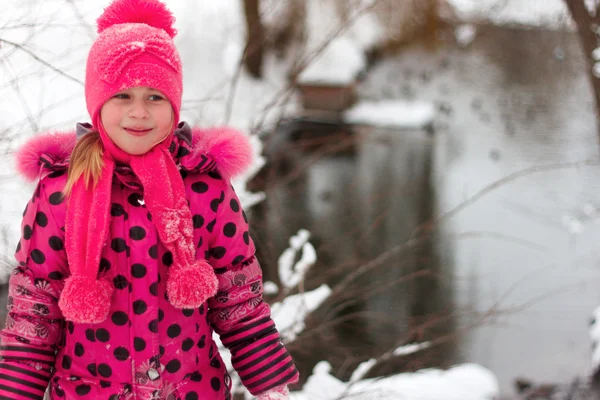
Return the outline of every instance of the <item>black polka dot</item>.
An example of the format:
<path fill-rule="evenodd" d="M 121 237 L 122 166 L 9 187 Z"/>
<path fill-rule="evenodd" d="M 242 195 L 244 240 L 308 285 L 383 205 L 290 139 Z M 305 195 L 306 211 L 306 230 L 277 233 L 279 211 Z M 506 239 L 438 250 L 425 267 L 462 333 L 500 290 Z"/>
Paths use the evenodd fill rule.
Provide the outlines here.
<path fill-rule="evenodd" d="M 158 321 L 157 319 L 153 319 L 148 325 L 148 329 L 153 333 L 158 333 Z"/>
<path fill-rule="evenodd" d="M 103 363 L 98 365 L 98 373 L 103 377 L 108 378 L 112 376 L 112 370 L 110 366 L 107 364 Z"/>
<path fill-rule="evenodd" d="M 221 259 L 226 254 L 226 250 L 225 247 L 219 246 L 218 246 L 211 249 L 211 256 L 217 259 Z"/>
<path fill-rule="evenodd" d="M 183 315 L 187 317 L 191 317 L 193 315 L 194 311 L 194 309 L 183 309 L 182 311 Z"/>
<path fill-rule="evenodd" d="M 110 336 L 109 332 L 105 329 L 103 328 L 101 328 L 96 331 L 96 337 L 98 341 L 103 342 L 107 342 L 110 340 Z"/>
<path fill-rule="evenodd" d="M 48 219 L 45 213 L 41 212 L 37 212 L 35 218 L 36 223 L 40 226 L 42 227 L 46 227 L 48 224 Z"/>
<path fill-rule="evenodd" d="M 169 326 L 167 330 L 167 333 L 170 338 L 175 338 L 180 335 L 181 331 L 181 328 L 179 324 L 173 324 Z"/>
<path fill-rule="evenodd" d="M 145 238 L 146 236 L 146 232 L 143 227 L 137 226 L 135 226 L 130 229 L 129 234 L 131 239 L 134 240 L 141 240 Z"/>
<path fill-rule="evenodd" d="M 100 380 L 100 386 L 103 388 L 107 388 L 111 386 L 111 382 L 102 380 Z"/>
<path fill-rule="evenodd" d="M 154 296 L 157 296 L 158 292 L 158 282 L 154 282 L 156 283 L 152 283 L 149 288 L 149 292 Z"/>
<path fill-rule="evenodd" d="M 238 212 L 240 207 L 238 201 L 235 199 L 231 199 L 230 202 L 230 207 L 234 212 Z"/>
<path fill-rule="evenodd" d="M 125 312 L 121 311 L 117 311 L 112 314 L 111 319 L 114 324 L 118 326 L 122 326 L 126 324 L 129 320 L 127 315 Z"/>
<path fill-rule="evenodd" d="M 209 188 L 207 184 L 204 182 L 200 181 L 192 184 L 192 190 L 196 193 L 203 193 L 207 192 Z"/>
<path fill-rule="evenodd" d="M 129 355 L 129 351 L 124 347 L 117 347 L 114 351 L 113 353 L 116 359 L 120 361 L 124 361 L 128 359 Z"/>
<path fill-rule="evenodd" d="M 111 263 L 105 258 L 101 258 L 100 261 L 99 272 L 103 272 L 108 271 L 111 267 Z"/>
<path fill-rule="evenodd" d="M 71 321 L 67 321 L 67 328 L 70 334 L 73 334 L 74 330 L 74 323 Z M 46 282 L 45 280 L 44 282 Z"/>
<path fill-rule="evenodd" d="M 72 364 L 72 359 L 67 355 L 65 355 L 62 360 L 62 367 L 65 369 L 70 369 Z"/>
<path fill-rule="evenodd" d="M 212 233 L 215 225 L 216 223 L 216 219 L 212 220 L 207 226 L 206 229 L 210 232 Z"/>
<path fill-rule="evenodd" d="M 172 359 L 166 366 L 166 370 L 171 373 L 176 373 L 181 368 L 181 364 L 179 360 L 175 359 Z"/>
<path fill-rule="evenodd" d="M 54 205 L 58 205 L 62 203 L 64 201 L 64 197 L 62 192 L 55 192 L 51 194 L 48 199 L 50 204 Z"/>
<path fill-rule="evenodd" d="M 221 387 L 221 382 L 219 378 L 215 377 L 214 376 L 211 380 L 211 386 L 214 391 L 219 391 Z"/>
<path fill-rule="evenodd" d="M 164 318 L 164 313 L 162 309 L 159 309 L 158 316 L 158 318 L 159 322 L 163 320 Z"/>
<path fill-rule="evenodd" d="M 201 349 L 205 347 L 206 345 L 206 335 L 202 335 L 202 336 L 199 340 L 197 344 L 197 347 Z"/>
<path fill-rule="evenodd" d="M 199 313 L 200 315 L 204 315 L 204 310 L 205 312 L 204 305 L 205 304 L 201 304 L 198 308 Z"/>
<path fill-rule="evenodd" d="M 232 262 L 232 265 L 235 266 L 237 265 L 245 259 L 245 256 L 241 255 L 237 255 Z"/>
<path fill-rule="evenodd" d="M 185 397 L 185 400 L 198 400 L 199 398 L 197 393 L 193 391 L 189 392 L 188 392 Z"/>
<path fill-rule="evenodd" d="M 92 364 L 88 364 L 87 369 L 90 374 L 94 376 L 97 376 L 97 368 L 95 363 L 90 363 Z"/>
<path fill-rule="evenodd" d="M 54 390 L 57 396 L 61 397 L 65 397 L 65 393 L 63 389 L 57 384 L 54 386 Z"/>
<path fill-rule="evenodd" d="M 154 245 L 150 247 L 149 252 L 149 256 L 153 259 L 157 259 L 158 257 L 157 245 Z"/>
<path fill-rule="evenodd" d="M 116 289 L 120 289 L 119 290 L 127 288 L 129 285 L 129 283 L 126 277 L 122 275 L 118 275 L 113 279 L 113 283 Z"/>
<path fill-rule="evenodd" d="M 132 194 L 128 196 L 128 203 L 135 207 L 139 207 L 141 206 L 140 201 L 143 198 L 141 194 L 137 193 L 132 193 Z"/>
<path fill-rule="evenodd" d="M 84 348 L 82 344 L 78 342 L 79 343 L 76 343 L 74 350 L 74 354 L 79 357 L 83 356 L 85 352 Z"/>
<path fill-rule="evenodd" d="M 142 300 L 137 300 L 133 302 L 133 310 L 134 314 L 139 315 L 143 314 L 147 309 L 147 303 Z"/>
<path fill-rule="evenodd" d="M 48 278 L 52 280 L 61 280 L 63 279 L 63 275 L 61 272 L 57 271 L 53 271 L 48 274 Z"/>
<path fill-rule="evenodd" d="M 244 231 L 243 237 L 244 243 L 247 245 L 249 245 L 249 233 L 247 230 L 245 233 Z"/>
<path fill-rule="evenodd" d="M 62 239 L 60 237 L 56 236 L 51 236 L 49 239 L 49 247 L 56 251 L 60 251 L 64 249 L 64 243 Z"/>
<path fill-rule="evenodd" d="M 150 212 L 148 212 L 147 215 L 147 219 L 150 221 L 152 221 L 152 216 Z"/>
<path fill-rule="evenodd" d="M 37 264 L 43 264 L 45 261 L 45 256 L 43 252 L 37 249 L 35 249 L 31 251 L 30 256 L 33 261 Z"/>
<path fill-rule="evenodd" d="M 186 352 L 190 350 L 194 345 L 195 344 L 193 339 L 189 338 L 186 338 L 182 343 L 182 350 Z"/>
<path fill-rule="evenodd" d="M 31 226 L 29 225 L 25 225 L 23 228 L 23 239 L 28 240 L 32 237 L 33 231 Z"/>
<path fill-rule="evenodd" d="M 89 328 L 85 331 L 85 334 L 88 341 L 93 342 L 97 341 L 96 340 L 95 337 L 95 333 L 93 329 Z"/>
<path fill-rule="evenodd" d="M 126 241 L 122 238 L 114 238 L 111 242 L 111 249 L 116 252 L 119 253 L 123 252 L 127 250 L 127 246 Z"/>
<path fill-rule="evenodd" d="M 116 217 L 121 216 L 125 214 L 125 211 L 122 205 L 117 203 L 112 203 L 110 212 L 111 216 Z"/>
<path fill-rule="evenodd" d="M 190 377 L 190 380 L 196 382 L 200 382 L 202 380 L 202 376 L 200 372 L 196 371 L 192 373 Z"/>
<path fill-rule="evenodd" d="M 139 337 L 135 337 L 134 340 L 134 349 L 137 351 L 142 351 L 146 348 L 146 344 L 145 340 Z"/>
<path fill-rule="evenodd" d="M 204 224 L 204 218 L 202 215 L 196 214 L 198 215 L 194 215 L 192 221 L 193 219 L 193 225 L 195 229 L 197 229 L 201 228 Z"/>
<path fill-rule="evenodd" d="M 146 275 L 147 271 L 146 267 L 144 265 L 140 264 L 133 264 L 131 268 L 131 272 L 133 277 L 138 278 L 142 278 Z"/>
<path fill-rule="evenodd" d="M 81 396 L 87 395 L 91 390 L 91 386 L 87 384 L 81 384 L 75 387 L 75 389 L 77 394 Z"/>
<path fill-rule="evenodd" d="M 165 266 L 170 267 L 173 263 L 173 254 L 169 251 L 168 251 L 164 253 L 162 257 L 162 262 Z"/>
<path fill-rule="evenodd" d="M 210 365 L 214 368 L 220 369 L 219 368 L 221 367 L 221 363 L 220 360 L 216 357 L 211 360 Z"/>
<path fill-rule="evenodd" d="M 66 169 L 59 169 L 61 170 L 56 170 L 52 172 L 48 175 L 48 177 L 53 178 L 57 178 L 62 176 L 66 173 Z"/>
<path fill-rule="evenodd" d="M 235 224 L 230 222 L 225 225 L 223 229 L 223 232 L 226 237 L 230 237 L 230 238 L 234 236 L 236 232 L 236 226 Z"/>
<path fill-rule="evenodd" d="M 216 212 L 220 203 L 219 199 L 213 199 L 210 204 L 210 207 L 213 212 Z"/>

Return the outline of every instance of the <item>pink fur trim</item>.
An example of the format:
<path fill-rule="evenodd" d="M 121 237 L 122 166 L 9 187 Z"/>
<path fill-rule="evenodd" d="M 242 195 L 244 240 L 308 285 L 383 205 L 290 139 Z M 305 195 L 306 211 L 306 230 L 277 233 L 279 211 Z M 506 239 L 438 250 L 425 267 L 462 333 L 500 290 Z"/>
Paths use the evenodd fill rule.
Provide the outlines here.
<path fill-rule="evenodd" d="M 174 266 L 169 269 L 169 276 L 167 282 L 167 292 L 170 303 L 175 307 L 188 309 L 197 308 L 209 298 L 216 294 L 218 286 L 218 282 L 212 266 L 205 260 L 201 259 L 195 261 L 192 265 L 186 266 Z"/>
<path fill-rule="evenodd" d="M 248 136 L 234 129 L 226 127 L 209 128 L 205 129 L 195 127 L 191 129 L 193 134 L 192 153 L 182 159 L 183 166 L 196 166 L 201 160 L 201 156 L 206 155 L 215 161 L 219 172 L 227 179 L 237 176 L 246 171 L 251 166 L 253 158 L 253 150 Z M 61 162 L 68 159 L 76 143 L 76 135 L 74 130 L 64 132 L 52 132 L 38 135 L 28 140 L 15 154 L 17 171 L 27 179 L 33 181 L 39 178 L 41 167 L 39 159 L 45 153 Z"/>
<path fill-rule="evenodd" d="M 27 179 L 33 181 L 39 178 L 41 169 L 40 158 L 43 154 L 48 154 L 61 160 L 66 160 L 74 148 L 76 141 L 76 136 L 75 131 L 70 131 L 66 132 L 52 132 L 36 136 L 28 140 L 15 154 L 16 164 L 17 171 Z"/>
<path fill-rule="evenodd" d="M 206 129 L 192 128 L 193 137 L 192 152 L 187 158 L 184 164 L 191 165 L 196 165 L 201 159 L 201 155 L 207 155 L 214 160 L 217 166 L 217 170 L 227 179 L 237 176 L 244 172 L 251 166 L 253 158 L 253 152 L 249 137 L 241 132 L 231 128 L 225 127 L 215 127 Z"/>

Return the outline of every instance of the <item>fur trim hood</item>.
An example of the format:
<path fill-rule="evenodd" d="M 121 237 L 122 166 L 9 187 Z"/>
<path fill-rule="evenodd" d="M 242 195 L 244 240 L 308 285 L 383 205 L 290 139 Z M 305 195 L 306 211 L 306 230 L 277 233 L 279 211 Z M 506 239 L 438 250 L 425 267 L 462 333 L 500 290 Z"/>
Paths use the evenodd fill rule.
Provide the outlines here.
<path fill-rule="evenodd" d="M 252 147 L 248 136 L 234 129 L 226 127 L 203 128 L 191 127 L 185 122 L 181 122 L 175 131 L 171 145 L 170 150 L 176 162 L 181 164 L 181 167 L 189 172 L 216 170 L 225 178 L 229 179 L 244 173 L 250 166 L 252 162 Z M 69 158 L 78 138 L 92 130 L 91 124 L 86 123 L 79 123 L 75 130 L 49 132 L 37 135 L 26 142 L 16 153 L 16 170 L 29 181 L 36 181 L 45 170 L 51 172 L 68 168 Z"/>

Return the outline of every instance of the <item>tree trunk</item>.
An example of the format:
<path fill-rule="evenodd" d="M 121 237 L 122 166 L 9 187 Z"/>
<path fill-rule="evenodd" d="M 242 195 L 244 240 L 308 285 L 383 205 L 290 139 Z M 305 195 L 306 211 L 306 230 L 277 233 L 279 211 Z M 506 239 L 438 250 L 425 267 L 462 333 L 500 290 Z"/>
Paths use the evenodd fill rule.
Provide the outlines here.
<path fill-rule="evenodd" d="M 243 61 L 249 73 L 256 78 L 262 78 L 262 66 L 264 46 L 264 29 L 260 19 L 259 6 L 260 0 L 243 0 L 247 27 L 247 41 Z"/>
<path fill-rule="evenodd" d="M 586 6 L 585 0 L 564 0 L 569 10 L 571 15 L 577 26 L 580 42 L 586 58 L 588 72 L 589 78 L 593 88 L 596 108 L 596 127 L 600 140 L 600 74 L 596 75 L 594 72 L 594 66 L 596 63 L 592 56 L 593 51 L 599 46 L 599 38 L 596 30 L 600 28 L 600 6 L 596 6 L 595 13 L 591 13 Z"/>

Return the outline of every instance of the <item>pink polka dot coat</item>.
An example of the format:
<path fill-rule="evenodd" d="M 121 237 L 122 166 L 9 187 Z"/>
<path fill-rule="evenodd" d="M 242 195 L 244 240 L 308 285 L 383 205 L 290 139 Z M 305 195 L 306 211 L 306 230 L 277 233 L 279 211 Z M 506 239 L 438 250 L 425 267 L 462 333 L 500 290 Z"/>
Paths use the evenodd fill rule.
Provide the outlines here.
<path fill-rule="evenodd" d="M 105 242 L 99 267 L 99 277 L 107 277 L 113 282 L 115 290 L 108 319 L 100 324 L 81 324 L 65 321 L 57 304 L 64 280 L 69 274 L 64 242 L 66 203 L 61 193 L 65 185 L 69 154 L 75 142 L 75 132 L 55 133 L 31 140 L 29 161 L 18 166 L 22 172 L 41 179 L 23 214 L 22 233 L 16 252 L 17 266 L 10 277 L 7 320 L 0 334 L 0 398 L 17 399 L 40 399 L 49 384 L 50 399 L 115 399 L 222 400 L 231 398 L 231 381 L 212 337 L 214 329 L 232 353 L 232 362 L 246 387 L 254 394 L 297 381 L 298 373 L 277 332 L 268 305 L 262 300 L 262 277 L 253 242 L 248 232 L 248 222 L 235 191 L 220 169 L 223 159 L 233 163 L 237 154 L 223 154 L 224 144 L 246 139 L 236 132 L 224 129 L 199 130 L 180 123 L 170 149 L 180 168 L 193 219 L 197 258 L 204 258 L 213 266 L 219 281 L 218 293 L 197 309 L 181 309 L 173 308 L 165 296 L 165 282 L 173 257 L 160 242 L 150 214 L 144 204 L 144 195 L 139 182 L 128 166 L 118 166 L 113 180 L 109 239 Z"/>

